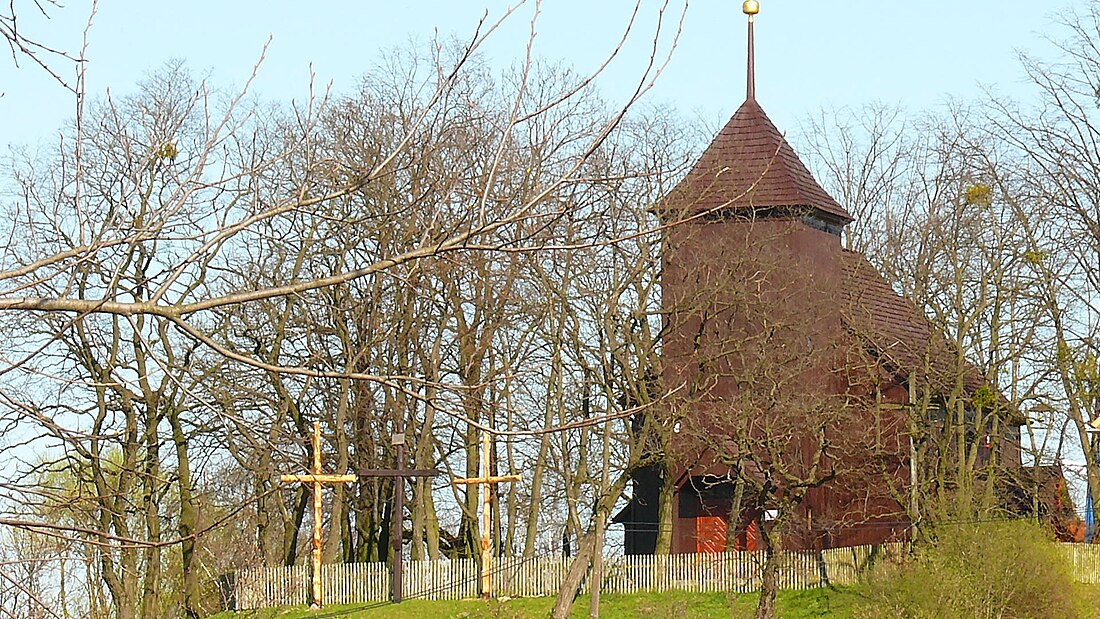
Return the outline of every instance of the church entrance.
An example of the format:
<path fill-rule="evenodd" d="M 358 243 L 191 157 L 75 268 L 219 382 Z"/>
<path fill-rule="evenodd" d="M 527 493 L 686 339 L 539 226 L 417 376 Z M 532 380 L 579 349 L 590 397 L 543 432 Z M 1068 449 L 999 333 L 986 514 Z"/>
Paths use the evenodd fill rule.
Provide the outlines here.
<path fill-rule="evenodd" d="M 753 551 L 762 549 L 758 515 L 743 512 L 732 528 L 730 518 L 733 505 L 734 484 L 727 480 L 718 480 L 708 477 L 694 477 L 684 484 L 678 493 L 677 537 L 674 552 L 719 553 L 729 550 Z"/>
<path fill-rule="evenodd" d="M 728 523 L 727 518 L 715 515 L 701 515 L 696 518 L 696 553 L 720 553 L 725 551 L 728 535 Z"/>

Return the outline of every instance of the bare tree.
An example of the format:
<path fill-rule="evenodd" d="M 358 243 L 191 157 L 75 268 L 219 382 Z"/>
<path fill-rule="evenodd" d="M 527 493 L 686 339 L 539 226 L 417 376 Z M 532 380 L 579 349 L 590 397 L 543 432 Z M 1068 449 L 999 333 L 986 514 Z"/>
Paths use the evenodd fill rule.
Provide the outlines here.
<path fill-rule="evenodd" d="M 245 91 L 223 97 L 172 65 L 124 100 L 107 99 L 83 115 L 55 152 L 12 168 L 19 199 L 8 204 L 11 240 L 0 257 L 0 310 L 9 327 L 27 334 L 4 347 L 3 418 L 23 441 L 50 454 L 45 462 L 20 465 L 3 480 L 8 499 L 65 504 L 55 518 L 5 518 L 5 525 L 68 536 L 88 545 L 119 617 L 165 616 L 178 582 L 184 614 L 195 616 L 207 611 L 208 569 L 227 565 L 208 556 L 212 540 L 255 540 L 236 560 L 297 561 L 306 511 L 304 492 L 274 485 L 274 475 L 309 458 L 305 429 L 314 418 L 324 421 L 326 465 L 341 469 L 390 466 L 389 434 L 400 417 L 415 439 L 417 465 L 477 469 L 471 437 L 485 428 L 508 428 L 509 464 L 536 457 L 524 445 L 559 445 L 559 488 L 578 505 L 598 494 L 604 521 L 622 490 L 609 478 L 595 481 L 583 470 L 628 448 L 629 436 L 577 458 L 570 441 L 588 441 L 588 429 L 564 439 L 525 439 L 617 419 L 654 396 L 634 371 L 638 358 L 653 363 L 653 289 L 625 281 L 655 259 L 643 243 L 618 255 L 614 272 L 571 289 L 619 300 L 612 313 L 594 315 L 609 327 L 597 346 L 585 344 L 594 317 L 578 313 L 563 336 L 561 382 L 547 388 L 526 365 L 547 342 L 531 317 L 546 317 L 545 297 L 561 293 L 548 256 L 587 252 L 586 265 L 647 233 L 641 189 L 619 194 L 622 185 L 665 170 L 642 149 L 616 168 L 602 163 L 645 134 L 619 131 L 628 112 L 660 71 L 675 35 L 662 12 L 651 65 L 622 106 L 609 108 L 592 93 L 593 77 L 538 69 L 531 56 L 498 83 L 475 58 L 477 48 L 497 25 L 489 22 L 467 45 L 441 45 L 424 57 L 394 57 L 389 76 L 368 75 L 361 92 L 331 103 L 324 95 L 283 110 L 249 104 Z M 388 513 L 390 488 L 365 480 L 334 498 L 326 552 L 329 559 L 386 559 L 386 529 L 403 525 L 405 514 Z M 429 484 L 414 485 L 412 540 L 430 556 L 470 541 L 472 497 L 455 497 L 466 509 L 455 534 L 446 533 Z M 528 403 L 548 392 L 574 403 L 582 385 L 601 394 L 594 418 L 583 419 L 582 407 L 531 415 Z M 507 538 L 526 525 L 517 494 L 508 500 Z M 42 471 L 75 478 L 69 488 L 36 488 Z M 239 468 L 249 473 L 224 486 L 204 481 Z M 245 512 L 252 532 L 233 529 Z M 609 211 L 625 224 L 605 225 Z M 541 272 L 520 269 L 540 261 Z"/>
<path fill-rule="evenodd" d="M 1100 497 L 1100 468 L 1097 464 L 1097 446 L 1086 430 L 1097 414 L 1097 292 L 1100 288 L 1097 272 L 1100 238 L 1095 208 L 1100 180 L 1095 141 L 1097 131 L 1095 67 L 1100 59 L 1098 16 L 1096 7 L 1069 14 L 1062 23 L 1067 39 L 1054 42 L 1063 55 L 1052 63 L 1024 56 L 1023 66 L 1039 100 L 1033 108 L 996 98 L 989 120 L 1010 147 L 1020 166 L 1015 182 L 1013 206 L 1017 224 L 1026 236 L 1023 246 L 1035 282 L 1036 300 L 1043 308 L 1045 330 L 1050 343 L 1046 360 L 1051 373 L 1047 387 L 1051 399 L 1035 407 L 1047 415 L 1065 420 L 1072 438 L 1065 437 L 1054 422 L 1058 454 L 1062 454 L 1064 440 L 1083 456 L 1088 492 L 1094 507 Z"/>
<path fill-rule="evenodd" d="M 1020 222 L 1052 224 L 1024 187 L 1025 167 L 1012 153 L 1002 133 L 983 121 L 980 110 L 955 105 L 940 113 L 928 113 L 909 121 L 891 112 L 892 124 L 875 123 L 854 132 L 847 110 L 816 122 L 815 155 L 825 161 L 823 178 L 835 191 L 855 195 L 881 194 L 882 200 L 866 213 L 877 224 L 854 229 L 852 242 L 869 249 L 867 256 L 896 289 L 914 302 L 933 328 L 921 345 L 894 351 L 894 355 L 925 379 L 927 388 L 913 394 L 910 425 L 918 471 L 910 488 L 898 488 L 898 497 L 918 523 L 936 503 L 951 512 L 948 517 L 970 517 L 1011 504 L 1013 488 L 1023 482 L 1015 452 L 1022 448 L 1026 461 L 1038 468 L 1060 459 L 1058 420 L 1036 411 L 1053 411 L 1050 366 L 1043 360 L 1054 347 L 1045 303 L 1036 296 L 1035 267 L 1053 259 L 1035 244 L 1044 233 Z M 885 184 L 886 190 L 864 189 L 867 184 Z M 1021 437 L 1017 428 L 1023 423 L 1027 434 Z M 842 144 L 831 150 L 822 144 Z"/>

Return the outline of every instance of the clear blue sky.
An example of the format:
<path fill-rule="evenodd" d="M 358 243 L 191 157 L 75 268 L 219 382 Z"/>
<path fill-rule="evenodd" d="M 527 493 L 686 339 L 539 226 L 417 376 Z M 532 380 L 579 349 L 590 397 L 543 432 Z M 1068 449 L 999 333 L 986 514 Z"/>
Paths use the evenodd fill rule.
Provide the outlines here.
<path fill-rule="evenodd" d="M 939 105 L 949 97 L 970 101 L 981 96 L 981 84 L 1026 101 L 1032 94 L 1022 78 L 1017 52 L 1052 56 L 1043 34 L 1059 39 L 1067 34 L 1053 22 L 1073 9 L 1086 10 L 1091 0 L 957 0 L 953 2 L 918 0 L 761 0 L 762 10 L 757 22 L 757 97 L 782 131 L 795 132 L 801 119 L 825 107 L 881 101 L 918 111 Z M 494 0 L 359 0 L 355 1 L 223 0 L 102 0 L 90 34 L 88 89 L 92 97 L 130 92 L 144 75 L 172 59 L 184 59 L 196 74 L 209 74 L 217 87 L 244 83 L 269 36 L 273 39 L 254 92 L 268 99 L 285 100 L 307 97 L 310 66 L 322 85 L 331 82 L 336 93 L 348 92 L 385 51 L 415 41 L 427 44 L 437 31 L 444 36 L 469 37 L 486 11 L 492 21 L 504 12 L 509 2 Z M 671 104 L 689 117 L 697 114 L 713 127 L 725 121 L 744 100 L 745 23 L 740 0 L 690 0 L 678 50 L 650 101 Z M 629 0 L 545 0 L 537 29 L 536 54 L 587 71 L 595 69 L 617 41 L 635 3 Z M 0 56 L 0 154 L 8 144 L 49 143 L 62 123 L 73 114 L 73 100 L 28 61 L 16 69 L 10 57 Z M 33 0 L 14 0 L 25 33 L 57 48 L 77 50 L 91 0 L 69 0 L 46 21 L 35 14 Z M 638 28 L 619 61 L 599 85 L 608 98 L 621 100 L 647 59 L 659 0 L 643 0 Z M 494 64 L 503 66 L 522 59 L 535 3 L 529 0 L 484 49 Z M 676 20 L 685 0 L 669 0 L 670 19 Z"/>
<path fill-rule="evenodd" d="M 801 118 L 827 105 L 855 105 L 876 100 L 920 110 L 943 102 L 948 95 L 964 99 L 979 96 L 978 84 L 990 84 L 1011 95 L 1027 98 L 1015 52 L 1050 53 L 1040 34 L 1065 35 L 1050 20 L 1059 12 L 1087 6 L 1087 0 L 1055 0 L 1046 4 L 1020 0 L 970 0 L 951 2 L 884 0 L 763 0 L 757 24 L 758 98 L 781 129 L 793 131 Z M 311 64 L 321 84 L 332 82 L 336 92 L 348 91 L 363 72 L 378 60 L 382 51 L 414 41 L 429 42 L 435 33 L 468 37 L 486 10 L 491 18 L 501 15 L 509 3 L 485 0 L 454 0 L 323 2 L 196 0 L 169 3 L 144 0 L 102 0 L 90 34 L 89 90 L 92 96 L 126 93 L 147 72 L 174 58 L 183 58 L 197 74 L 210 73 L 215 86 L 239 84 L 245 80 L 270 34 L 272 41 L 256 92 L 271 99 L 304 98 Z M 699 114 L 712 125 L 724 121 L 744 99 L 745 20 L 738 0 L 694 0 L 688 7 L 682 37 L 673 61 L 651 100 L 672 104 L 688 115 Z M 537 29 L 536 54 L 572 65 L 579 71 L 593 70 L 616 42 L 634 5 L 626 0 L 545 0 Z M 49 139 L 60 123 L 72 114 L 72 101 L 26 61 L 18 70 L 7 57 L 0 62 L 0 145 Z M 36 16 L 30 0 L 16 0 L 24 31 L 60 48 L 76 49 L 90 2 L 73 0 L 52 12 L 49 23 Z M 600 89 L 610 98 L 621 98 L 647 57 L 659 1 L 643 0 L 639 29 Z M 494 64 L 505 65 L 522 57 L 535 4 L 528 1 L 485 48 Z M 669 13 L 675 21 L 684 0 L 670 0 Z"/>

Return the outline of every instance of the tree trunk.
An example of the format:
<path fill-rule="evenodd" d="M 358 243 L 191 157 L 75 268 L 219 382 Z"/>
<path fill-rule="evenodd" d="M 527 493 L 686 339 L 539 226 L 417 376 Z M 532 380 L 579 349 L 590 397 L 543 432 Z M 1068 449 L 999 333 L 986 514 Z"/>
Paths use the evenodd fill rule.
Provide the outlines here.
<path fill-rule="evenodd" d="M 539 446 L 530 485 L 530 504 L 527 516 L 523 554 L 527 558 L 535 555 L 542 500 L 543 485 L 550 446 L 551 434 L 543 434 L 539 439 Z M 561 351 L 563 344 L 563 333 L 567 312 L 562 311 L 559 316 L 552 341 L 554 346 L 550 371 L 549 387 L 554 394 L 547 398 L 544 411 L 544 429 L 553 426 L 554 412 L 563 408 L 561 381 Z"/>
<path fill-rule="evenodd" d="M 542 498 L 542 488 L 549 448 L 549 434 L 543 434 L 539 440 L 539 448 L 530 485 L 531 500 L 527 516 L 523 555 L 525 557 L 533 557 L 535 553 Z M 546 427 L 552 424 L 551 413 L 547 412 Z"/>
<path fill-rule="evenodd" d="M 509 556 L 515 555 L 518 523 L 518 483 L 510 483 L 508 487 L 508 491 L 506 503 L 507 533 L 504 538 L 504 547 Z M 508 435 L 505 440 L 505 447 L 507 471 L 510 475 L 517 470 L 515 452 L 514 436 Z M 515 429 L 513 414 L 515 407 L 511 397 L 512 386 L 507 383 L 505 391 L 507 418 L 507 426 L 509 430 Z"/>
<path fill-rule="evenodd" d="M 185 616 L 189 619 L 196 619 L 201 616 L 201 593 L 195 561 L 195 551 L 197 546 L 198 522 L 199 514 L 192 490 L 191 475 L 187 442 L 177 411 L 173 406 L 168 414 L 174 444 L 176 449 L 178 485 L 180 508 L 179 520 L 177 529 L 181 539 L 181 548 L 183 591 L 183 608 Z"/>
<path fill-rule="evenodd" d="M 161 518 L 160 514 L 161 478 L 159 458 L 159 436 L 155 424 L 160 420 L 156 411 L 149 411 L 147 415 L 150 426 L 147 431 L 142 500 L 144 504 L 146 533 L 150 541 L 158 543 L 161 539 Z M 151 619 L 161 616 L 160 601 L 162 578 L 161 547 L 156 545 L 150 545 L 143 552 L 144 573 L 142 575 L 141 616 L 146 619 Z"/>
<path fill-rule="evenodd" d="M 365 481 L 361 479 L 358 492 L 355 498 L 356 504 L 355 517 L 355 551 L 354 555 L 357 562 L 368 562 L 378 560 L 375 551 L 375 528 L 378 521 L 374 498 L 381 495 L 380 488 L 382 481 L 377 478 Z"/>
<path fill-rule="evenodd" d="M 459 537 L 463 546 L 458 555 L 464 557 L 479 557 L 480 539 L 480 534 L 478 529 L 477 516 L 480 510 L 479 505 L 479 486 L 475 484 L 470 484 L 465 487 L 464 507 L 462 514 Z M 480 458 L 478 430 L 473 425 L 468 425 L 465 436 L 466 452 L 466 478 L 477 478 L 480 474 Z"/>
<path fill-rule="evenodd" d="M 776 615 L 775 601 L 778 589 L 778 553 L 769 545 L 765 551 L 766 559 L 765 566 L 762 574 L 760 596 L 754 617 L 758 619 L 775 619 Z"/>
<path fill-rule="evenodd" d="M 759 534 L 765 546 L 765 565 L 761 579 L 760 596 L 754 619 L 775 619 L 776 615 L 775 603 L 779 585 L 779 560 L 782 550 L 780 534 L 784 514 L 786 510 L 781 510 L 773 524 L 770 532 L 762 521 L 759 527 Z"/>
<path fill-rule="evenodd" d="M 415 485 L 416 513 L 420 518 L 420 525 L 423 530 L 423 541 L 427 548 L 427 559 L 438 560 L 440 556 L 440 539 L 439 522 L 434 503 L 432 479 L 417 478 Z M 436 412 L 433 406 L 425 406 L 424 421 L 421 425 L 415 456 L 416 468 L 426 469 L 436 466 L 435 453 L 434 421 Z M 435 400 L 438 394 L 437 385 L 440 381 L 439 370 L 442 339 L 438 337 L 434 341 L 429 355 L 420 358 L 430 382 L 425 388 L 425 399 L 430 402 Z"/>
<path fill-rule="evenodd" d="M 340 532 L 344 518 L 344 512 L 349 506 L 347 486 L 343 483 L 332 486 L 333 493 L 330 514 L 330 522 L 324 545 L 322 559 L 324 563 L 333 563 L 340 553 L 342 540 Z M 343 474 L 349 469 L 350 455 L 350 445 L 345 430 L 345 424 L 350 403 L 350 388 L 349 381 L 341 381 L 339 399 L 333 422 L 333 431 L 337 457 L 332 473 L 337 474 Z"/>
<path fill-rule="evenodd" d="M 599 501 L 595 516 L 595 539 L 590 587 L 591 600 L 589 613 L 590 619 L 598 619 L 604 572 L 603 550 L 604 546 L 606 527 L 610 509 L 606 501 Z M 607 496 L 611 463 L 610 458 L 611 424 L 605 423 L 603 428 L 601 461 L 602 467 L 600 486 L 601 496 Z"/>
<path fill-rule="evenodd" d="M 440 527 L 438 518 L 434 504 L 434 499 L 431 490 L 430 483 L 426 480 L 421 480 L 425 487 L 425 491 L 423 494 L 424 512 L 426 517 L 425 522 L 425 529 L 428 557 L 431 561 L 440 559 Z"/>
<path fill-rule="evenodd" d="M 561 584 L 551 615 L 551 619 L 568 619 L 575 599 L 579 591 L 589 567 L 593 562 L 593 553 L 596 546 L 596 521 L 588 533 L 579 538 L 577 554 Z M 606 527 L 606 517 L 622 493 L 630 479 L 630 468 L 621 473 L 607 493 L 599 498 L 593 518 L 603 520 L 603 526 Z"/>
<path fill-rule="evenodd" d="M 283 537 L 283 565 L 292 566 L 296 562 L 299 531 L 304 520 L 305 513 L 309 503 L 309 495 L 304 485 L 299 484 L 295 491 L 293 514 L 286 526 Z"/>
<path fill-rule="evenodd" d="M 744 492 L 744 482 L 740 476 L 737 476 L 734 482 L 735 486 L 728 519 L 727 526 L 726 542 L 724 550 L 728 552 L 736 550 L 737 540 L 742 522 L 742 507 Z"/>
<path fill-rule="evenodd" d="M 663 456 L 660 465 L 660 475 L 661 483 L 658 506 L 658 529 L 655 550 L 655 554 L 664 555 L 671 553 L 673 524 L 673 502 L 675 498 L 675 489 L 673 485 L 675 481 L 672 477 L 671 463 Z"/>
<path fill-rule="evenodd" d="M 595 536 L 594 532 L 583 536 L 578 545 L 578 550 L 572 564 L 564 577 L 551 614 L 551 619 L 569 619 L 573 603 L 583 582 L 591 561 L 595 544 Z"/>

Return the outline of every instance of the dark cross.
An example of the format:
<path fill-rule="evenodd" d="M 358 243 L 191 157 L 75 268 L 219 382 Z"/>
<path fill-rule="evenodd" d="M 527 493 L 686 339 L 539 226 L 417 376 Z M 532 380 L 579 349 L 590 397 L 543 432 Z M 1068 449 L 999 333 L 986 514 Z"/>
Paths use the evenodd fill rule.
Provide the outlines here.
<path fill-rule="evenodd" d="M 403 600 L 402 588 L 403 568 L 403 531 L 405 487 L 405 477 L 433 477 L 441 474 L 437 469 L 405 469 L 405 447 L 404 420 L 399 416 L 395 423 L 395 431 L 392 437 L 392 444 L 395 448 L 395 469 L 365 469 L 359 471 L 358 477 L 394 478 L 394 494 L 391 512 L 391 541 L 393 552 L 392 602 L 399 603 Z"/>

